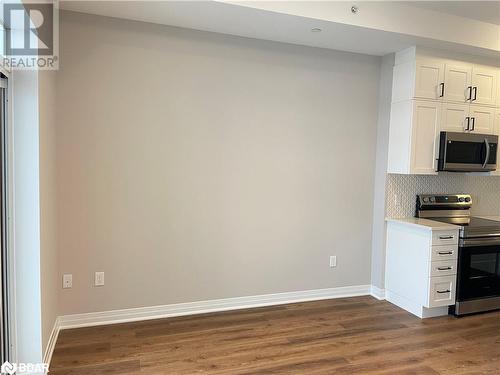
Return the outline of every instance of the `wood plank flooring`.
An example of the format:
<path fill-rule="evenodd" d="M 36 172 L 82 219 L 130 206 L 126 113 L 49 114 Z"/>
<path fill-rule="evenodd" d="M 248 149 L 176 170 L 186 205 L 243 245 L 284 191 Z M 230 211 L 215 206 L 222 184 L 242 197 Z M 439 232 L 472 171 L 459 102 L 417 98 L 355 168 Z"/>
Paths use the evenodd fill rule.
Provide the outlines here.
<path fill-rule="evenodd" d="M 50 375 L 115 375 L 137 374 L 141 375 L 206 374 L 234 375 L 267 374 L 405 374 L 412 375 L 500 374 L 500 311 L 460 318 L 446 317 L 421 320 L 387 302 L 368 297 L 356 297 L 183 317 L 61 331 L 51 363 Z"/>

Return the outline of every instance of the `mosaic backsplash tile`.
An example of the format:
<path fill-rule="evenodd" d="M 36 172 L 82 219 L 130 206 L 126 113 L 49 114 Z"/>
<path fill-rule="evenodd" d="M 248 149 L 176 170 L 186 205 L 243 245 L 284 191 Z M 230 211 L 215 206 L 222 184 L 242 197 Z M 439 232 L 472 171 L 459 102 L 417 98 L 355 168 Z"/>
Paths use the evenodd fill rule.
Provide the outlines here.
<path fill-rule="evenodd" d="M 500 176 L 484 176 L 448 173 L 442 173 L 437 176 L 407 175 L 403 175 L 389 174 L 387 179 L 386 192 L 386 217 L 406 217 L 415 215 L 416 199 L 417 194 L 427 193 L 468 194 L 472 194 L 473 205 L 470 213 L 477 215 L 500 215 Z"/>

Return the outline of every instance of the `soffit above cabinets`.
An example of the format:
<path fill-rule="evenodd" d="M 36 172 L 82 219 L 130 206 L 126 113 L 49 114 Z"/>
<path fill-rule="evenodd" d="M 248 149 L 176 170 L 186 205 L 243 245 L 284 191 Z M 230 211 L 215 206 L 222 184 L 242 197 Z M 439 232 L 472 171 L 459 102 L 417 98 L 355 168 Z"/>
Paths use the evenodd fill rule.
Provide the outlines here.
<path fill-rule="evenodd" d="M 61 9 L 98 15 L 207 31 L 246 37 L 374 55 L 383 55 L 401 50 L 413 45 L 496 58 L 500 58 L 500 26 L 485 22 L 412 6 L 399 2 L 356 2 L 357 12 L 351 12 L 352 3 L 344 1 L 188 1 L 63 1 L 59 2 Z"/>
<path fill-rule="evenodd" d="M 417 7 L 467 18 L 475 19 L 479 21 L 500 25 L 500 1 L 488 1 L 408 1 L 406 4 Z"/>

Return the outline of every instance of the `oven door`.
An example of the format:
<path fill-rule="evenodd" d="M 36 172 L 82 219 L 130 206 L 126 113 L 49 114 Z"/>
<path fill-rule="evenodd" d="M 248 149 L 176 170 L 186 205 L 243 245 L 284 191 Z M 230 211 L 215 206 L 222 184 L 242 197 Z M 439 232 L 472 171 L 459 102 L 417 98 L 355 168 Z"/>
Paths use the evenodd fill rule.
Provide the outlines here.
<path fill-rule="evenodd" d="M 438 166 L 438 171 L 454 171 L 459 172 L 482 171 L 492 171 L 496 170 L 497 151 L 498 143 L 498 136 L 494 135 L 477 134 L 469 133 L 441 132 L 440 137 L 440 142 Z"/>
<path fill-rule="evenodd" d="M 500 297 L 500 239 L 486 238 L 479 238 L 477 239 L 464 240 L 459 249 L 457 288 L 457 301 L 466 301 L 470 300 L 494 297 Z"/>

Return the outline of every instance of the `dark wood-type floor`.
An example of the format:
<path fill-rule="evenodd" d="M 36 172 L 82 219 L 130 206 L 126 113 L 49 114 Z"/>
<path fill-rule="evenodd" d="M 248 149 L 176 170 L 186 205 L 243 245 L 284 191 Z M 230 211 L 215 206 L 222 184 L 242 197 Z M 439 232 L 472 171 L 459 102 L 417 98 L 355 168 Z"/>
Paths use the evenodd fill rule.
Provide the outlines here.
<path fill-rule="evenodd" d="M 50 375 L 105 375 L 128 374 L 168 375 L 177 374 L 229 374 L 233 375 L 268 374 L 369 374 L 500 374 L 500 311 L 461 318 L 446 317 L 421 320 L 385 301 L 378 301 L 370 297 L 357 297 L 184 317 L 61 331 L 52 361 Z"/>

